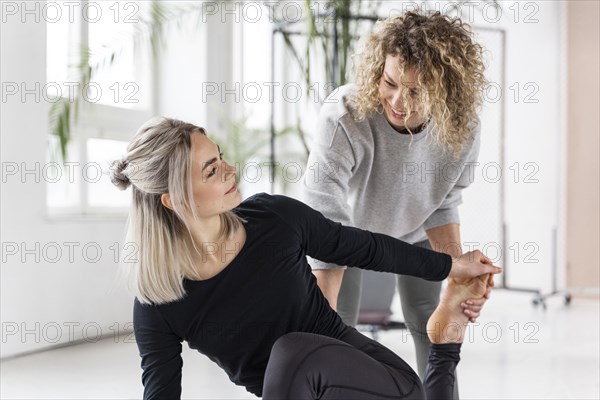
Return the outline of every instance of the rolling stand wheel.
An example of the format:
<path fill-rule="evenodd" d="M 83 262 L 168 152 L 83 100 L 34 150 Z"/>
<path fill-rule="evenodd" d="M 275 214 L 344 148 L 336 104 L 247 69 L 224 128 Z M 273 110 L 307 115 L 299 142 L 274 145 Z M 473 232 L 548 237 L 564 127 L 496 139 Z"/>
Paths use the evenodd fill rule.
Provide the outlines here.
<path fill-rule="evenodd" d="M 570 305 L 572 298 L 573 297 L 569 294 L 566 294 L 564 298 L 564 304 L 568 306 L 569 305 Z"/>
<path fill-rule="evenodd" d="M 546 310 L 547 306 L 545 301 L 543 297 L 538 295 L 539 296 L 534 297 L 533 301 L 532 299 L 532 304 L 537 307 L 538 305 L 542 305 L 543 309 Z"/>

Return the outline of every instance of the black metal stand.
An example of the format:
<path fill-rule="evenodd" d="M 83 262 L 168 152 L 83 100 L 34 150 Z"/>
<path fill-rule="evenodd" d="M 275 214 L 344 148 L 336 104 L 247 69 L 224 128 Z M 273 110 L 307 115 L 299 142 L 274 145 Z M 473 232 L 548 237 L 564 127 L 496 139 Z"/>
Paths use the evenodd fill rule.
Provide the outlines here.
<path fill-rule="evenodd" d="M 558 290 L 557 266 L 556 251 L 555 252 L 552 261 L 552 290 L 548 293 L 543 294 L 539 289 L 520 288 L 510 287 L 506 284 L 507 278 L 506 273 L 502 273 L 502 287 L 497 289 L 501 289 L 522 292 L 534 293 L 534 297 L 532 300 L 532 304 L 537 307 L 540 304 L 545 311 L 547 308 L 546 299 L 555 296 L 564 296 L 563 303 L 568 306 L 571 302 L 573 296 L 567 291 Z M 552 247 L 554 251 L 557 247 L 556 229 L 554 229 L 552 239 Z M 503 237 L 506 237 L 505 233 Z"/>
<path fill-rule="evenodd" d="M 571 294 L 557 290 L 557 271 L 556 248 L 557 243 L 556 238 L 556 230 L 554 230 L 552 247 L 553 245 L 554 255 L 552 262 L 552 292 L 543 295 L 540 289 L 511 287 L 507 282 L 507 270 L 505 269 L 501 276 L 501 285 L 498 289 L 520 292 L 533 293 L 534 297 L 531 302 L 535 306 L 542 305 L 544 311 L 547 307 L 546 298 L 564 293 L 564 304 L 569 305 L 571 301 Z M 501 80 L 500 84 L 502 88 L 506 88 L 506 32 L 504 29 L 482 28 L 478 29 L 496 31 L 500 33 L 501 37 L 502 66 L 501 71 Z M 505 137 L 505 129 L 506 113 L 505 102 L 501 101 L 501 165 L 506 166 Z M 500 212 L 500 220 L 506 221 L 504 208 L 505 188 L 504 180 L 501 180 L 501 192 L 502 206 Z M 502 249 L 506 250 L 508 248 L 507 244 L 507 226 L 503 221 L 502 231 Z"/>

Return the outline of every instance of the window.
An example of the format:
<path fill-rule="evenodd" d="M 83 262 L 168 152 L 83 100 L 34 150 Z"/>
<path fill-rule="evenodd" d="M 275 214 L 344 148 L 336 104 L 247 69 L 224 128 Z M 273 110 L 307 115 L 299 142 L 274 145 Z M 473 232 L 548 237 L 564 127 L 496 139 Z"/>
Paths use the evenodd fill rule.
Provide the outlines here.
<path fill-rule="evenodd" d="M 71 124 L 71 138 L 68 148 L 68 156 L 65 163 L 60 162 L 57 137 L 49 135 L 46 170 L 47 180 L 47 206 L 50 214 L 105 214 L 110 213 L 124 215 L 129 204 L 130 192 L 119 192 L 110 182 L 109 161 L 122 157 L 126 150 L 126 146 L 139 126 L 153 115 L 152 57 L 146 44 L 147 36 L 142 36 L 144 15 L 148 15 L 151 2 L 141 1 L 85 1 L 78 2 L 54 3 L 55 14 L 47 16 L 47 83 L 45 87 L 49 98 L 67 98 L 72 105 L 75 92 L 80 98 L 77 122 Z M 88 85 L 80 86 L 76 66 L 80 61 L 82 43 L 90 49 L 89 61 L 95 72 Z"/>

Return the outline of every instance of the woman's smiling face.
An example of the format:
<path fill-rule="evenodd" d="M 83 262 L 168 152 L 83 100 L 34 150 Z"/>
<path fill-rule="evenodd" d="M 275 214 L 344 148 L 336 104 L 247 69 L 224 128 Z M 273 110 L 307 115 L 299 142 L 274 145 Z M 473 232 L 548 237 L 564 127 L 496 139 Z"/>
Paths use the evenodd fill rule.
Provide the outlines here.
<path fill-rule="evenodd" d="M 236 176 L 236 168 L 223 160 L 219 147 L 205 135 L 199 133 L 191 135 L 192 175 L 191 173 L 193 195 L 199 218 L 205 218 L 221 214 L 238 206 L 241 201 L 241 195 L 237 189 Z"/>
<path fill-rule="evenodd" d="M 415 128 L 424 123 L 425 119 L 421 114 L 422 110 L 417 85 L 417 78 L 414 69 L 408 67 L 404 72 L 404 77 L 400 77 L 400 60 L 398 56 L 387 55 L 385 63 L 384 70 L 379 83 L 379 98 L 384 110 L 384 115 L 392 127 L 397 130 L 402 130 L 406 128 Z M 411 115 L 407 115 L 403 97 L 404 91 L 409 91 L 408 95 L 411 100 L 412 111 Z"/>

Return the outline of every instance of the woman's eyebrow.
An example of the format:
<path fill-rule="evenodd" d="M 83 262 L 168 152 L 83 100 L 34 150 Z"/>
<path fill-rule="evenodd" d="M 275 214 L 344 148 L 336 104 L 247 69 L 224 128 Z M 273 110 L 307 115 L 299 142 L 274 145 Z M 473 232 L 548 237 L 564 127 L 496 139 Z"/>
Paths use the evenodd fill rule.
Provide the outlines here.
<path fill-rule="evenodd" d="M 207 167 L 208 167 L 217 161 L 217 158 L 215 157 L 207 161 L 202 165 L 204 165 L 202 169 L 203 172 Z"/>
<path fill-rule="evenodd" d="M 205 162 L 203 165 L 202 171 L 203 171 L 209 166 L 216 162 L 218 159 L 217 157 L 213 157 L 213 158 Z M 221 153 L 220 147 L 218 144 L 217 146 L 219 154 Z"/>
<path fill-rule="evenodd" d="M 413 90 L 417 90 L 419 88 L 415 85 L 415 82 L 405 82 L 401 85 L 409 89 Z M 391 82 L 391 83 L 396 84 L 392 78 L 384 71 L 384 74 L 383 72 L 385 79 L 386 79 Z M 408 86 L 412 84 L 413 86 Z"/>
<path fill-rule="evenodd" d="M 389 82 L 390 80 L 390 82 L 395 84 L 394 80 L 387 74 L 388 73 L 384 71 L 384 76 Z"/>

